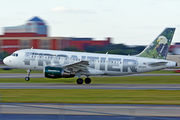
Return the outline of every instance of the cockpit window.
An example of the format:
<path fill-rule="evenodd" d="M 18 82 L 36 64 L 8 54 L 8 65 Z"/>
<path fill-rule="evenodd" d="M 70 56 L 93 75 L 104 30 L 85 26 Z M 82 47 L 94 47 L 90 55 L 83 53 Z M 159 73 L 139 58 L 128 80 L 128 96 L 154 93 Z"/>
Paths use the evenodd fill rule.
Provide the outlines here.
<path fill-rule="evenodd" d="M 18 56 L 18 54 L 16 53 L 12 53 L 11 56 L 19 57 Z"/>

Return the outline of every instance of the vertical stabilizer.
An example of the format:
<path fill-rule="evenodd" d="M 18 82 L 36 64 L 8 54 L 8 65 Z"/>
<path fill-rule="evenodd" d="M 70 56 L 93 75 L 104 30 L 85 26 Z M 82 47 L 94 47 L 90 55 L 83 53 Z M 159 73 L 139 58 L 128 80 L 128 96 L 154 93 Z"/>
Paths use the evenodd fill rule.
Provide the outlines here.
<path fill-rule="evenodd" d="M 175 28 L 166 28 L 153 42 L 144 49 L 141 53 L 136 56 L 139 57 L 144 57 L 151 58 L 162 59 L 166 59 L 168 53 L 172 40 L 175 30 Z"/>

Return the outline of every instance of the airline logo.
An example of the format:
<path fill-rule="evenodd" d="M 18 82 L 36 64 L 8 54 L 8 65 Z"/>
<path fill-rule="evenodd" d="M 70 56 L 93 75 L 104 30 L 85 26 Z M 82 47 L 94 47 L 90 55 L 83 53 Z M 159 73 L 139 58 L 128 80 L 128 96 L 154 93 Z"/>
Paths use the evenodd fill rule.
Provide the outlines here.
<path fill-rule="evenodd" d="M 104 71 L 106 70 L 105 67 L 107 66 L 107 71 L 113 71 L 124 72 L 128 72 L 128 67 L 131 71 L 132 72 L 137 72 L 138 61 L 133 59 L 123 59 L 123 60 L 120 58 L 109 58 L 101 57 L 85 56 L 81 56 L 81 60 L 77 55 L 71 55 L 69 58 L 68 56 L 63 54 L 59 55 L 55 55 L 44 53 L 38 53 L 30 52 L 26 52 L 25 54 L 24 65 L 31 65 L 31 61 L 33 61 L 37 60 L 38 64 L 38 66 L 53 65 L 64 65 L 72 63 L 75 63 L 81 61 L 88 61 L 89 63 L 89 68 L 93 68 L 95 69 L 97 65 L 100 69 L 100 70 Z M 121 67 L 122 65 L 122 69 L 121 71 Z M 98 63 L 100 63 L 99 64 L 95 64 Z"/>

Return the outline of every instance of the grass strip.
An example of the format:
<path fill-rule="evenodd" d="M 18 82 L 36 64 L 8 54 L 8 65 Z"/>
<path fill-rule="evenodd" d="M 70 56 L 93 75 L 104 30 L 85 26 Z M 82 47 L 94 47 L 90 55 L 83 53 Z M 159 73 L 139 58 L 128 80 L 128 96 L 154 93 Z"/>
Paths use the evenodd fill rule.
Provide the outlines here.
<path fill-rule="evenodd" d="M 121 77 L 91 77 L 92 81 L 91 85 L 92 84 L 180 84 L 180 76 L 123 76 Z M 4 78 L 0 79 L 0 83 L 63 83 L 76 84 L 76 81 L 77 77 L 75 78 L 61 78 L 57 79 L 39 78 L 31 78 L 30 81 L 25 81 L 24 78 Z"/>
<path fill-rule="evenodd" d="M 25 69 L 12 69 L 8 70 L 0 69 L 0 73 L 27 73 Z M 36 71 L 32 70 L 31 73 L 42 73 L 42 71 Z"/>
<path fill-rule="evenodd" d="M 180 90 L 111 90 L 91 89 L 85 89 L 81 90 L 77 89 L 4 89 L 0 91 L 2 97 L 2 101 L 0 102 L 7 103 L 89 103 L 96 104 L 94 103 L 101 104 L 158 104 L 167 105 L 165 104 L 172 105 L 180 105 Z"/>

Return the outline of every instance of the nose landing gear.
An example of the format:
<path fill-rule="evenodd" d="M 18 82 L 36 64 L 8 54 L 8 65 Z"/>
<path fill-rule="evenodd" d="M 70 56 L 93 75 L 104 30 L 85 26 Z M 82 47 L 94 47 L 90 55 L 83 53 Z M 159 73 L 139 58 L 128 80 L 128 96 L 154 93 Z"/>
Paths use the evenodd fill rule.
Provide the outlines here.
<path fill-rule="evenodd" d="M 31 70 L 27 69 L 26 72 L 27 70 L 27 77 L 25 77 L 25 80 L 28 81 L 30 80 L 30 76 L 29 78 Z"/>

